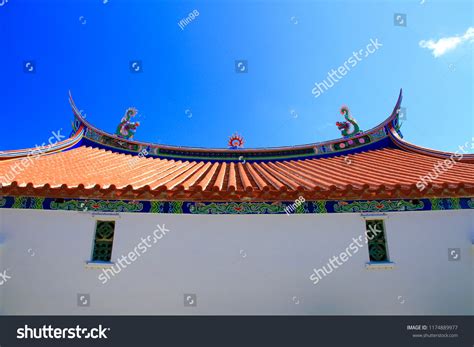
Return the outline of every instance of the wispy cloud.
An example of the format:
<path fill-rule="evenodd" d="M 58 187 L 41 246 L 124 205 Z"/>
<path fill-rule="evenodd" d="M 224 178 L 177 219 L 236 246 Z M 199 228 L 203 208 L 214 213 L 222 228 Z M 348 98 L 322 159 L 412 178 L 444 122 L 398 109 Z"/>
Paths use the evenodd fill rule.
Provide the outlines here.
<path fill-rule="evenodd" d="M 453 50 L 465 41 L 474 42 L 474 27 L 469 27 L 463 35 L 458 35 L 449 37 L 445 37 L 441 38 L 436 41 L 431 39 L 427 40 L 422 40 L 419 42 L 419 46 L 431 50 L 434 57 L 439 57 L 443 55 L 448 52 Z"/>

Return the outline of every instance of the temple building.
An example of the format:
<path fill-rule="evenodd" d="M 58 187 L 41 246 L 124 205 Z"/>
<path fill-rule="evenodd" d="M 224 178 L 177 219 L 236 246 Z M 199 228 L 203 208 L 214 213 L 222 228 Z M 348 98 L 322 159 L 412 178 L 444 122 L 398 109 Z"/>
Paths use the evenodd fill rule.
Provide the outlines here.
<path fill-rule="evenodd" d="M 228 148 L 216 149 L 182 147 L 140 142 L 132 138 L 140 123 L 130 122 L 138 110 L 128 109 L 114 135 L 98 129 L 85 119 L 70 96 L 74 118 L 70 137 L 35 149 L 4 151 L 0 155 L 0 314 L 73 315 L 143 314 L 148 315 L 215 314 L 351 314 L 450 315 L 473 314 L 474 194 L 474 155 L 468 154 L 472 139 L 460 139 L 458 151 L 450 153 L 419 147 L 404 140 L 400 130 L 400 111 L 402 96 L 401 90 L 395 107 L 382 123 L 367 131 L 361 130 L 347 107 L 340 108 L 345 121 L 336 123 L 343 137 L 331 141 L 287 147 L 251 149 L 243 148 L 243 137 L 232 136 Z"/>

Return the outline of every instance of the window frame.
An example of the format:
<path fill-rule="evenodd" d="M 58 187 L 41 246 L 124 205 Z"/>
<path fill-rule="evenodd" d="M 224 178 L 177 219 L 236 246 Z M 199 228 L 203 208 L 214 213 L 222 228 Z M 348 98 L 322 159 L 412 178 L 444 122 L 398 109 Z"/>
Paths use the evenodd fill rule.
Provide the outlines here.
<path fill-rule="evenodd" d="M 370 259 L 369 246 L 367 241 L 366 255 L 367 254 L 366 270 L 389 270 L 395 268 L 395 263 L 391 259 L 390 250 L 389 246 L 390 242 L 388 232 L 389 223 L 387 223 L 389 216 L 384 213 L 360 213 L 363 220 L 363 225 L 366 236 L 367 228 L 367 221 L 374 220 L 382 220 L 384 228 L 383 233 L 384 231 L 385 244 L 387 259 L 386 261 L 371 261 Z"/>
<path fill-rule="evenodd" d="M 94 264 L 112 264 L 113 255 L 114 249 L 114 245 L 116 229 L 116 221 L 117 220 L 113 219 L 103 218 L 105 219 L 95 219 L 94 222 L 94 230 L 92 242 L 92 247 L 90 257 L 90 261 L 87 263 Z M 94 254 L 96 250 L 97 241 L 96 243 L 96 241 L 99 223 L 113 223 L 113 234 L 111 242 L 110 260 L 102 260 L 94 259 Z"/>
<path fill-rule="evenodd" d="M 386 219 L 384 218 L 366 218 L 364 222 L 365 222 L 365 226 L 366 234 L 367 236 L 368 227 L 368 223 L 371 221 L 380 221 L 382 224 L 383 228 L 382 232 L 383 234 L 385 251 L 386 257 L 385 255 L 386 260 L 373 260 L 372 261 L 369 247 L 370 245 L 370 241 L 372 240 L 368 240 L 367 245 L 368 262 L 372 264 L 377 264 L 390 263 L 391 261 L 389 250 L 386 228 Z"/>

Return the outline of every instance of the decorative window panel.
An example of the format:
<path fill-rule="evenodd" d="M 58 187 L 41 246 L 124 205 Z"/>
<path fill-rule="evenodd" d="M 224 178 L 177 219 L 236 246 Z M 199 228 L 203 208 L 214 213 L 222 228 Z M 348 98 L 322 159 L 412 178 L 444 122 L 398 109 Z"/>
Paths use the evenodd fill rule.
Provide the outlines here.
<path fill-rule="evenodd" d="M 384 221 L 380 219 L 381 220 L 366 220 L 366 228 L 367 232 L 368 244 L 369 258 L 371 262 L 385 262 L 389 260 L 388 256 L 388 252 L 385 233 L 385 228 Z"/>
<path fill-rule="evenodd" d="M 113 241 L 114 235 L 115 225 L 115 221 L 96 221 L 96 227 L 93 252 L 92 261 L 99 261 L 110 262 L 112 254 Z"/>

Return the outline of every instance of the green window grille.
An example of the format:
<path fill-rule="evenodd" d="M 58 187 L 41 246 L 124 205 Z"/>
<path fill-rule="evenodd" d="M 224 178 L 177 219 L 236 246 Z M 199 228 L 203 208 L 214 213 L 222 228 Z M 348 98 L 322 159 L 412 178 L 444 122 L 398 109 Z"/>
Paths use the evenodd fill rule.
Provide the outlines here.
<path fill-rule="evenodd" d="M 366 227 L 368 240 L 368 244 L 369 258 L 371 262 L 383 262 L 388 261 L 387 242 L 386 244 L 384 220 L 366 220 Z"/>
<path fill-rule="evenodd" d="M 97 221 L 95 235 L 93 252 L 92 261 L 101 261 L 110 262 L 112 254 L 112 250 L 114 234 L 115 226 L 115 221 Z"/>

